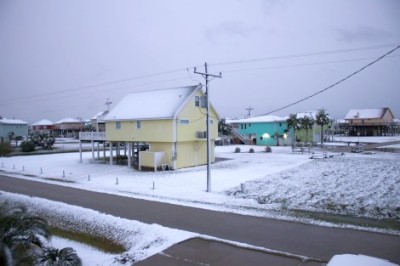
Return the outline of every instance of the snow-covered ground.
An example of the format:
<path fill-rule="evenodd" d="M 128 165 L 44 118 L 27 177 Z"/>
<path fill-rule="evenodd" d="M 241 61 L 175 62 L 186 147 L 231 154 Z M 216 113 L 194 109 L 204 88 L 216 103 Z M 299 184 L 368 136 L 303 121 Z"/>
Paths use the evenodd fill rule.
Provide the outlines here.
<path fill-rule="evenodd" d="M 71 153 L 9 157 L 0 159 L 0 170 L 18 178 L 22 178 L 91 190 L 173 203 L 223 211 L 229 211 L 243 214 L 290 219 L 298 219 L 288 216 L 286 210 L 300 210 L 330 213 L 399 221 L 400 217 L 400 154 L 379 152 L 368 154 L 329 154 L 331 158 L 310 160 L 308 154 L 292 154 L 290 147 L 272 147 L 272 153 L 264 153 L 264 147 L 240 145 L 242 153 L 234 153 L 236 146 L 216 146 L 215 154 L 220 160 L 211 166 L 211 184 L 212 192 L 206 192 L 206 167 L 202 166 L 174 171 L 158 172 L 140 172 L 123 165 L 111 165 L 100 160 L 91 164 L 91 152 L 83 153 L 83 163 L 79 163 L 79 153 Z M 156 234 L 167 235 L 160 243 L 151 241 L 151 236 L 144 236 L 144 243 L 155 243 L 154 253 L 160 248 L 171 245 L 180 240 L 191 235 L 186 232 L 181 234 L 182 238 L 170 238 L 166 229 Z M 142 254 L 141 246 L 131 246 L 127 247 L 136 259 L 147 257 L 150 253 Z M 128 228 L 145 228 L 139 223 L 132 221 L 135 225 Z M 382 142 L 379 140 L 364 139 L 368 142 Z M 155 230 L 146 228 L 138 231 L 143 232 Z M 256 153 L 248 152 L 251 147 Z M 241 191 L 241 183 L 245 191 Z"/>
<path fill-rule="evenodd" d="M 185 231 L 168 228 L 155 224 L 146 224 L 101 213 L 97 211 L 53 201 L 5 192 L 1 192 L 0 203 L 4 201 L 9 201 L 15 204 L 22 204 L 28 207 L 28 210 L 36 215 L 46 219 L 53 226 L 59 227 L 64 229 L 92 234 L 112 240 L 124 246 L 127 251 L 122 254 L 109 254 L 88 245 L 55 236 L 51 238 L 49 245 L 58 248 L 71 247 L 75 249 L 82 260 L 83 265 L 120 265 L 119 261 L 126 258 L 128 262 L 136 262 L 142 260 L 186 239 L 198 236 L 199 235 Z"/>
<path fill-rule="evenodd" d="M 333 139 L 334 143 L 336 141 L 347 142 L 351 142 L 370 143 L 381 143 L 395 141 L 400 141 L 400 136 L 392 136 L 374 137 L 362 136 L 358 137 L 352 136 L 351 137 L 347 136 L 334 136 Z"/>

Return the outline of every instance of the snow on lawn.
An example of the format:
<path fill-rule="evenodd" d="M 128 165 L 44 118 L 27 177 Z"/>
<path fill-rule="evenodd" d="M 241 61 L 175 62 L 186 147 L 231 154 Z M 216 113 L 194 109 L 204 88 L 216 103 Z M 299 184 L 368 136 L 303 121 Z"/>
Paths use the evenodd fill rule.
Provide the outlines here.
<path fill-rule="evenodd" d="M 53 237 L 49 245 L 58 248 L 71 247 L 75 249 L 82 260 L 83 265 L 121 265 L 117 261 L 137 262 L 164 250 L 173 245 L 198 235 L 190 232 L 168 228 L 155 224 L 145 224 L 140 222 L 112 216 L 98 212 L 93 210 L 38 198 L 5 192 L 1 192 L 0 203 L 6 201 L 27 206 L 28 210 L 36 215 L 46 219 L 53 226 L 67 230 L 76 231 L 103 237 L 122 245 L 128 250 L 122 254 L 109 254 L 87 245 L 73 241 L 57 237 Z"/>
<path fill-rule="evenodd" d="M 361 137 L 355 136 L 350 137 L 348 136 L 334 136 L 334 140 L 332 141 L 351 142 L 370 143 L 381 143 L 395 141 L 400 141 L 400 136 L 389 136 L 377 137 L 359 136 Z M 326 143 L 329 144 L 329 142 Z"/>
<path fill-rule="evenodd" d="M 215 152 L 217 158 L 224 158 L 211 166 L 211 193 L 206 192 L 206 167 L 202 166 L 165 172 L 140 172 L 123 165 L 110 165 L 106 163 L 91 163 L 91 152 L 83 153 L 84 163 L 79 163 L 79 153 L 56 154 L 35 156 L 18 156 L 0 159 L 0 169 L 17 177 L 91 190 L 193 206 L 217 210 L 274 217 L 280 209 L 298 209 L 325 212 L 357 215 L 367 217 L 400 219 L 400 174 L 399 153 L 353 154 L 340 155 L 336 153 L 332 158 L 313 160 L 309 160 L 309 154 L 292 154 L 290 147 L 272 147 L 272 153 L 264 153 L 264 147 L 240 145 L 242 153 L 234 153 L 235 146 L 217 146 Z M 245 183 L 247 193 L 240 193 L 240 183 Z M 71 183 L 49 180 L 45 178 L 54 178 Z M 255 153 L 248 153 L 250 148 L 255 148 Z M 44 173 L 40 175 L 40 167 Z"/>
<path fill-rule="evenodd" d="M 247 193 L 237 193 L 237 189 L 232 189 L 226 193 L 241 198 L 253 199 L 262 204 L 268 205 L 272 207 L 293 210 L 303 210 L 360 216 L 374 218 L 400 219 L 400 170 L 399 155 L 377 153 L 370 155 L 337 155 L 327 159 L 313 160 L 308 163 L 296 168 L 269 175 L 260 179 L 246 182 Z"/>
<path fill-rule="evenodd" d="M 206 170 L 205 166 L 162 172 L 143 172 L 130 169 L 125 165 L 110 165 L 99 160 L 96 164 L 91 163 L 91 152 L 83 153 L 84 162 L 79 164 L 79 153 L 54 154 L 35 156 L 18 156 L 6 158 L 0 158 L 0 169 L 18 177 L 85 189 L 144 198 L 150 198 L 163 201 L 195 202 L 217 204 L 223 204 L 230 200 L 221 192 L 247 181 L 263 177 L 267 174 L 274 173 L 301 165 L 309 161 L 307 154 L 292 154 L 287 147 L 273 148 L 273 153 L 264 153 L 264 147 L 253 147 L 256 153 L 247 153 L 252 146 L 241 146 L 242 153 L 234 153 L 235 145 L 216 148 L 216 156 L 226 159 L 212 165 L 212 193 L 206 193 Z M 61 181 L 53 181 L 48 179 L 58 179 Z"/>

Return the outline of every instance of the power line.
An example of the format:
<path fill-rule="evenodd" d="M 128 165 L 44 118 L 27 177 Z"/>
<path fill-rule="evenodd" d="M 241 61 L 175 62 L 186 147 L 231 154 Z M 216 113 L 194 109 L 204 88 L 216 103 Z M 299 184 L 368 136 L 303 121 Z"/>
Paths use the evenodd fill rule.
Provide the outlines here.
<path fill-rule="evenodd" d="M 338 81 L 327 87 L 310 95 L 299 100 L 279 108 L 264 114 L 259 115 L 257 116 L 269 115 L 269 114 L 277 112 L 292 106 L 309 99 L 326 91 L 345 81 L 350 78 L 357 74 L 376 63 L 395 51 L 400 48 L 400 44 L 398 46 L 381 56 L 375 60 L 369 63 L 363 67 L 354 72 Z"/>
<path fill-rule="evenodd" d="M 82 86 L 74 88 L 69 89 L 61 90 L 54 92 L 44 93 L 30 96 L 22 97 L 7 99 L 7 101 L 19 100 L 24 99 L 30 99 L 34 97 L 39 97 L 52 95 L 59 94 L 67 92 L 76 91 L 92 88 L 109 85 L 112 85 L 129 81 L 147 78 L 163 75 L 168 74 L 184 71 L 188 69 L 193 69 L 193 67 L 189 68 L 185 68 L 177 69 L 161 72 L 150 74 L 139 76 L 123 79 L 105 82 L 89 85 Z"/>
<path fill-rule="evenodd" d="M 294 54 L 290 55 L 276 56 L 260 58 L 249 59 L 232 61 L 223 62 L 211 64 L 208 65 L 212 66 L 216 66 L 227 65 L 238 64 L 249 63 L 274 60 L 287 59 L 312 56 L 332 54 L 342 53 L 346 53 L 360 51 L 370 50 L 375 49 L 379 49 L 397 46 L 400 43 L 393 43 L 389 44 L 386 44 L 370 46 L 354 48 L 343 49 L 323 51 L 319 52 L 308 53 Z"/>
<path fill-rule="evenodd" d="M 270 66 L 265 67 L 249 68 L 240 69 L 226 70 L 222 70 L 222 72 L 227 73 L 235 72 L 254 71 L 260 70 L 275 69 L 291 67 L 311 66 L 316 65 L 328 64 L 337 63 L 344 63 L 369 60 L 377 58 L 375 57 L 367 57 L 369 58 L 364 58 L 348 59 L 338 60 L 326 61 L 309 63 L 293 64 L 284 65 Z M 400 57 L 400 55 L 390 55 L 386 57 L 389 58 Z"/>
<path fill-rule="evenodd" d="M 59 94 L 71 92 L 72 91 L 61 91 L 63 92 L 58 91 L 60 92 L 49 93 L 45 95 L 42 94 L 29 96 L 18 98 L 16 98 L 12 100 L 6 100 L 2 102 L 0 102 L 2 105 L 12 104 L 18 102 L 25 102 L 34 99 L 46 97 L 50 98 L 57 97 Z M 112 88 L 113 91 L 121 90 L 129 88 L 135 88 L 144 86 L 157 84 L 175 81 L 180 80 L 187 80 L 187 77 L 180 77 L 182 78 L 177 78 L 159 81 L 153 82 L 149 82 L 132 85 L 124 86 L 122 87 Z M 97 92 L 111 90 L 108 88 L 102 88 L 102 89 L 95 91 Z M 64 97 L 69 97 L 74 95 L 75 94 L 71 94 Z M 82 95 L 86 93 L 87 92 L 80 92 L 80 95 Z"/>
<path fill-rule="evenodd" d="M 189 78 L 193 80 L 190 75 L 189 71 L 196 67 L 190 67 L 188 68 L 181 68 L 170 70 L 128 78 L 110 81 L 88 85 L 67 89 L 51 92 L 21 97 L 12 98 L 3 100 L 0 104 L 7 104 L 12 102 L 16 102 L 38 98 L 46 96 L 53 96 L 65 93 L 71 92 L 84 90 L 92 88 L 117 84 L 140 79 L 150 78 L 158 76 L 170 74 L 179 72 L 184 71 L 189 73 Z M 214 66 L 223 65 L 238 64 L 247 63 L 270 60 L 274 60 L 294 58 L 301 57 L 314 56 L 328 54 L 344 53 L 375 49 L 379 49 L 396 46 L 400 43 L 392 43 L 390 44 L 386 44 L 363 47 L 318 52 L 288 55 L 260 58 L 246 60 L 242 60 L 226 62 L 222 62 L 208 65 Z M 273 68 L 288 67 L 286 66 L 271 66 L 273 67 L 259 68 L 255 68 L 232 70 L 228 70 L 223 72 L 249 71 L 260 70 L 264 69 Z M 292 66 L 303 66 L 308 64 L 299 64 L 297 65 L 289 65 Z M 139 85 L 129 86 L 132 87 L 136 87 Z M 331 63 L 335 63 L 335 61 L 331 61 Z M 315 64 L 323 64 L 321 63 L 314 63 Z M 357 62 L 357 59 L 353 60 Z M 349 63 L 352 60 L 348 60 Z"/>

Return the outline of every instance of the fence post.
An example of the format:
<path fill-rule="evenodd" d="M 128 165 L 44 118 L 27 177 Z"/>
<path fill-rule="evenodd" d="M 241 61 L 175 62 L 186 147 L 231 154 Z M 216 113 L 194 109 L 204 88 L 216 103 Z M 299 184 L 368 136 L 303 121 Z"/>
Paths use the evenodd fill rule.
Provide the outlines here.
<path fill-rule="evenodd" d="M 88 175 L 88 181 L 90 181 L 90 175 Z"/>
<path fill-rule="evenodd" d="M 116 177 L 116 183 L 114 184 L 118 185 L 118 177 Z"/>
<path fill-rule="evenodd" d="M 63 170 L 63 176 L 61 177 L 65 178 L 65 170 Z"/>
<path fill-rule="evenodd" d="M 151 189 L 155 190 L 155 182 L 153 180 L 153 188 Z"/>

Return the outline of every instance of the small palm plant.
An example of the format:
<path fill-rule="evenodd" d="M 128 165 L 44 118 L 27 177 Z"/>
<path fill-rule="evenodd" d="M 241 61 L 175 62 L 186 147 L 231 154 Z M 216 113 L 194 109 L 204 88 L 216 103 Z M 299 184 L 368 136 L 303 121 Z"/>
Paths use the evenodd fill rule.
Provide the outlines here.
<path fill-rule="evenodd" d="M 50 234 L 47 222 L 41 218 L 32 216 L 27 213 L 25 207 L 21 206 L 12 206 L 7 203 L 0 205 L 0 262 L 5 262 L 6 265 L 33 264 L 36 258 L 41 255 L 44 244 L 43 240 L 47 240 L 50 238 Z"/>
<path fill-rule="evenodd" d="M 52 248 L 46 249 L 44 250 L 44 254 L 37 260 L 40 265 L 51 266 L 81 266 L 82 264 L 81 260 L 74 249 L 67 247 L 69 248 L 58 249 Z"/>
<path fill-rule="evenodd" d="M 48 248 L 44 245 L 51 237 L 47 221 L 39 217 L 29 214 L 24 206 L 16 206 L 6 202 L 0 205 L 0 265 L 59 265 L 78 266 L 82 265 L 81 261 L 74 250 L 71 248 L 66 248 L 59 250 Z"/>

